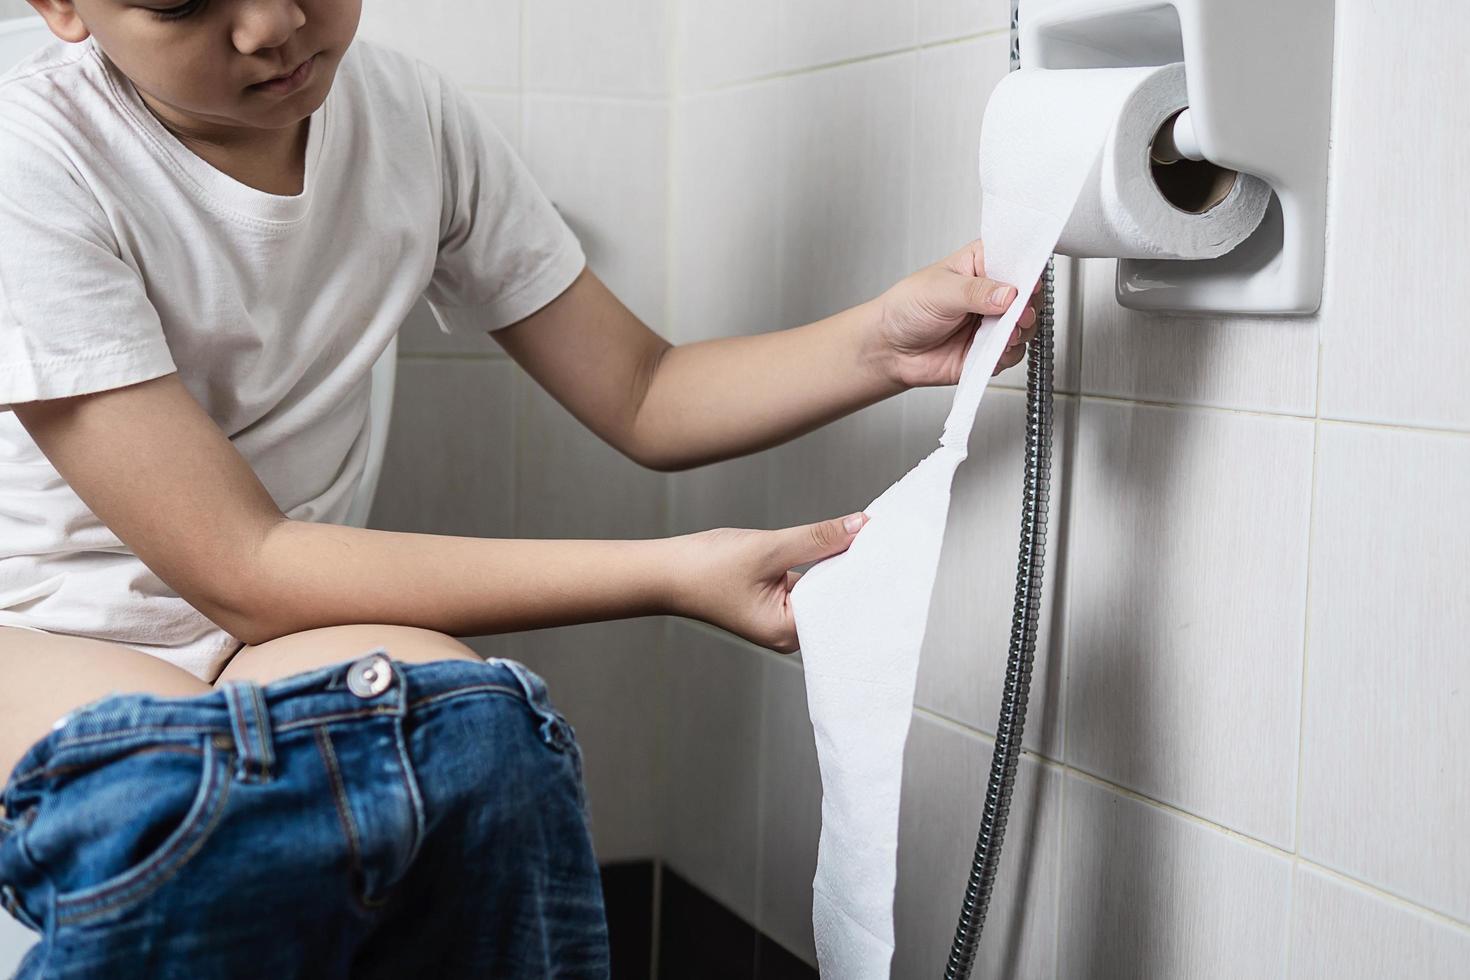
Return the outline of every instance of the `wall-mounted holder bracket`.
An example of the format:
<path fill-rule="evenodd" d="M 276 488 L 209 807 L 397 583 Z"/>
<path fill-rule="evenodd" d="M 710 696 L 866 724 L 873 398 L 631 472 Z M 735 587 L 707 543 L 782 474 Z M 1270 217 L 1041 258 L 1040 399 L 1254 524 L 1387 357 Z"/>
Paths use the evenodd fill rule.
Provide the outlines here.
<path fill-rule="evenodd" d="M 1206 160 L 1221 167 L 1257 175 L 1271 186 L 1274 195 L 1259 229 L 1222 258 L 1195 261 L 1119 260 L 1117 284 L 1118 302 L 1132 309 L 1186 313 L 1311 313 L 1320 306 L 1325 252 L 1326 187 L 1334 28 L 1334 0 L 1062 0 L 1030 15 L 1023 4 L 1021 49 L 1026 65 L 1049 69 L 1148 66 L 1184 61 L 1195 140 Z"/>

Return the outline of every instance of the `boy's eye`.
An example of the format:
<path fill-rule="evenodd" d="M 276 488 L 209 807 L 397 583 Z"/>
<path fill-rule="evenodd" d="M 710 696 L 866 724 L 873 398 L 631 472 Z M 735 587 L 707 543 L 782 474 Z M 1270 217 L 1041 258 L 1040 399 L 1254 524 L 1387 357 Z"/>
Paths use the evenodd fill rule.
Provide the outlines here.
<path fill-rule="evenodd" d="M 196 12 L 204 6 L 207 0 L 186 0 L 181 4 L 167 8 L 149 8 L 150 12 L 158 19 L 168 21 L 181 19 L 189 16 Z"/>

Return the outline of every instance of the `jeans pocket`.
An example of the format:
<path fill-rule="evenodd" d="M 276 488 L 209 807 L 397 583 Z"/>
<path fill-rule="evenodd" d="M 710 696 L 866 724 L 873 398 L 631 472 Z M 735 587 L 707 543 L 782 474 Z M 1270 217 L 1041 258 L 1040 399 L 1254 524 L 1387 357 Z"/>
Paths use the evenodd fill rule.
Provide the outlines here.
<path fill-rule="evenodd" d="M 85 759 L 70 767 L 65 750 L 59 751 L 50 766 L 57 774 L 46 786 L 36 819 L 17 842 L 52 885 L 57 926 L 76 925 L 136 907 L 181 870 L 196 855 L 217 827 L 226 805 L 230 788 L 230 758 L 207 733 L 187 743 L 123 744 L 122 754 Z"/>

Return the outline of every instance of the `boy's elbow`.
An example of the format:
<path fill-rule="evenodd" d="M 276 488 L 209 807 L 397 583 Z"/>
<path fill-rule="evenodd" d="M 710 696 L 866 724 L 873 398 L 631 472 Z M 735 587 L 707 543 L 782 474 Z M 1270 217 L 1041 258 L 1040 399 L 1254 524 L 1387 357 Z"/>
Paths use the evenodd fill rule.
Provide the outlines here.
<path fill-rule="evenodd" d="M 696 461 L 656 446 L 641 445 L 636 440 L 629 440 L 627 444 L 617 447 L 625 457 L 647 469 L 664 473 L 678 472 L 690 469 L 697 465 Z"/>
<path fill-rule="evenodd" d="M 269 614 L 265 604 L 257 600 L 250 589 L 230 589 L 227 595 L 216 594 L 207 601 L 197 601 L 193 604 L 214 624 L 238 640 L 250 645 L 257 645 L 284 634 Z"/>
<path fill-rule="evenodd" d="M 247 644 L 256 645 L 293 631 L 281 621 L 282 606 L 278 596 L 273 598 L 269 586 L 272 577 L 262 566 L 265 539 L 274 527 L 260 533 L 256 545 L 230 563 L 227 572 L 211 581 L 206 595 L 193 604 L 221 629 Z M 279 523 L 290 523 L 283 518 Z"/>

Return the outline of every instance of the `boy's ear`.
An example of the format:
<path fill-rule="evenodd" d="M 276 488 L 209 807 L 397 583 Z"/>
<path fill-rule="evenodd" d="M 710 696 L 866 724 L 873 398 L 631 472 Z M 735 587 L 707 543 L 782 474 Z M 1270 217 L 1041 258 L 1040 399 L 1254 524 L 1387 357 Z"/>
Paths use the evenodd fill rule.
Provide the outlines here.
<path fill-rule="evenodd" d="M 90 35 L 90 31 L 82 21 L 75 8 L 72 0 L 26 0 L 47 23 L 53 34 L 60 39 L 72 43 L 83 41 Z"/>

